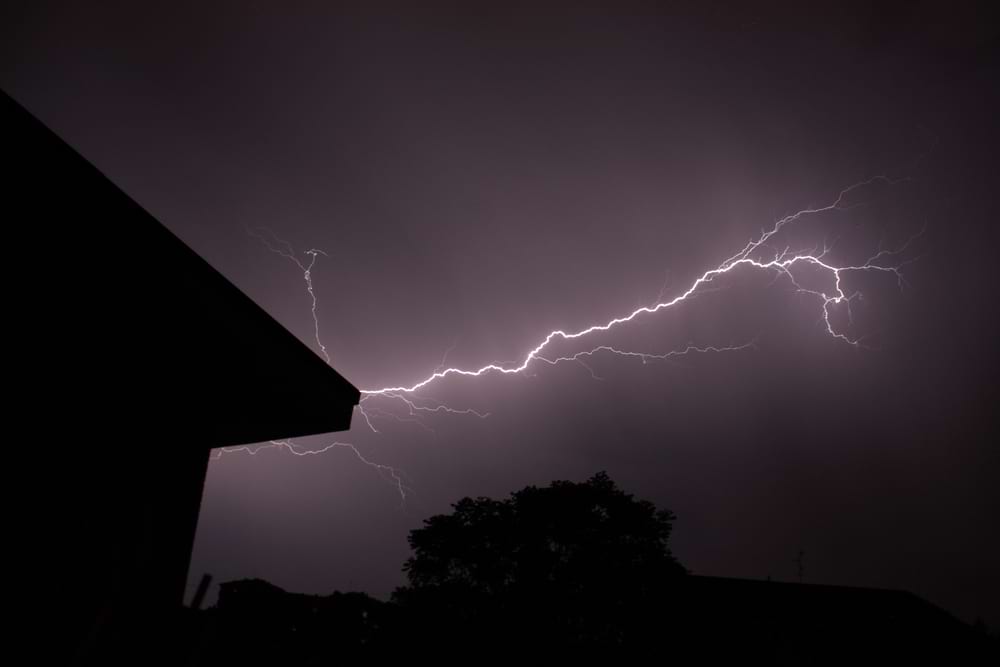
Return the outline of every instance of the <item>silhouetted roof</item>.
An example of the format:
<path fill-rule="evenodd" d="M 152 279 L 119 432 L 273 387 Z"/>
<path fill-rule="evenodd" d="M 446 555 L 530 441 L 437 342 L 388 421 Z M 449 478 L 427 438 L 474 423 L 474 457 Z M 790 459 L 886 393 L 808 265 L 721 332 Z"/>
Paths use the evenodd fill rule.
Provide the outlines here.
<path fill-rule="evenodd" d="M 686 581 L 691 593 L 690 608 L 709 611 L 717 623 L 733 622 L 744 623 L 750 618 L 756 623 L 787 627 L 813 626 L 842 631 L 874 627 L 886 632 L 891 628 L 906 628 L 912 631 L 968 631 L 968 627 L 942 609 L 908 591 L 884 589 L 702 576 L 689 576 Z"/>
<path fill-rule="evenodd" d="M 951 664 L 992 664 L 979 658 L 996 653 L 993 642 L 932 603 L 906 591 L 699 576 L 688 576 L 676 599 L 683 623 L 697 645 L 746 659 L 773 664 L 914 664 L 929 660 Z"/>
<path fill-rule="evenodd" d="M 6 287 L 14 308 L 17 333 L 11 350 L 35 368 L 19 380 L 23 391 L 50 406 L 52 419 L 77 420 L 80 426 L 98 430 L 119 429 L 141 439 L 215 447 L 348 429 L 360 393 L 349 383 L 88 162 L 6 94 L 0 93 L 5 189 L 6 272 L 16 282 Z M 37 431 L 51 430 L 39 422 Z"/>

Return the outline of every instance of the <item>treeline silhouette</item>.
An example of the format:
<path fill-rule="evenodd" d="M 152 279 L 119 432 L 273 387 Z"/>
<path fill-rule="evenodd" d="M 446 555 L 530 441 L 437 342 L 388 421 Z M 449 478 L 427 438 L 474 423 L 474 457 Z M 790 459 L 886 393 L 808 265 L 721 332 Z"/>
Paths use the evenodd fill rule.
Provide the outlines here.
<path fill-rule="evenodd" d="M 201 612 L 190 611 L 191 664 L 331 664 L 349 657 L 407 654 L 415 658 L 445 655 L 475 659 L 540 650 L 618 650 L 656 652 L 667 657 L 690 656 L 699 660 L 765 659 L 776 664 L 825 664 L 941 657 L 955 664 L 988 662 L 996 652 L 996 641 L 919 598 L 906 592 L 691 576 L 668 549 L 674 515 L 620 490 L 606 474 L 600 473 L 581 483 L 558 481 L 544 488 L 529 486 L 503 500 L 462 498 L 450 513 L 429 518 L 408 537 L 413 553 L 403 567 L 409 581 L 384 602 L 363 593 L 335 593 L 325 596 L 290 593 L 259 579 L 221 583 L 217 605 Z"/>

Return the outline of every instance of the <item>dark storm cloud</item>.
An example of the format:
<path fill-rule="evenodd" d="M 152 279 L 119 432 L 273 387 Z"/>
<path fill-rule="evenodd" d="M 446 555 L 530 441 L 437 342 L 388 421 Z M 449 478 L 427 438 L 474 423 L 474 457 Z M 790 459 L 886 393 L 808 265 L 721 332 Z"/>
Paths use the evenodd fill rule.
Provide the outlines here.
<path fill-rule="evenodd" d="M 365 589 L 382 595 L 400 582 L 408 529 L 463 495 L 503 495 L 524 485 L 607 470 L 624 487 L 678 513 L 675 554 L 697 573 L 794 579 L 796 553 L 803 549 L 808 581 L 909 588 L 970 618 L 979 613 L 998 624 L 995 431 L 989 390 L 995 366 L 994 245 L 995 31 L 977 7 L 904 2 L 868 7 L 697 6 L 502 10 L 384 8 L 377 10 L 204 8 L 44 7 L 33 3 L 3 20 L 1 84 L 305 342 L 313 340 L 308 298 L 297 267 L 265 249 L 243 229 L 263 225 L 300 248 L 325 250 L 313 274 L 324 338 L 336 367 L 361 388 L 417 382 L 451 349 L 448 364 L 465 367 L 521 357 L 552 328 L 577 329 L 653 301 L 664 283 L 673 295 L 783 214 L 831 202 L 844 186 L 884 171 L 911 181 L 862 193 L 867 207 L 815 220 L 803 241 L 840 237 L 839 260 L 863 259 L 879 242 L 898 243 L 927 225 L 905 290 L 871 279 L 859 314 L 877 332 L 880 351 L 859 351 L 823 336 L 815 303 L 765 288 L 751 275 L 620 334 L 661 351 L 687 343 L 728 344 L 759 336 L 757 350 L 650 365 L 599 358 L 581 366 L 535 367 L 532 376 L 441 382 L 428 395 L 491 412 L 490 418 L 434 417 L 422 427 L 382 419 L 377 437 L 359 427 L 345 435 L 371 459 L 406 469 L 416 492 L 402 512 L 393 488 L 343 450 L 301 459 L 280 451 L 225 456 L 211 466 L 191 576 L 263 576 L 291 590 Z M 123 263 L 141 277 L 141 248 Z"/>

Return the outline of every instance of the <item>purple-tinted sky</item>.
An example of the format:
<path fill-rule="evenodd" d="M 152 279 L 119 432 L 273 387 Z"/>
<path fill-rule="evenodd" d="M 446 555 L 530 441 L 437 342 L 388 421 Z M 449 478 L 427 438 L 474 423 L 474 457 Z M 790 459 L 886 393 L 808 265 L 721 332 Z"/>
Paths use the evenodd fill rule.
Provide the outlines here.
<path fill-rule="evenodd" d="M 336 368 L 362 389 L 417 382 L 441 363 L 474 368 L 494 360 L 519 360 L 552 329 L 578 330 L 683 290 L 784 214 L 831 203 L 843 187 L 881 173 L 911 180 L 859 190 L 850 210 L 812 217 L 785 240 L 804 247 L 836 240 L 832 258 L 849 264 L 918 233 L 902 293 L 891 276 L 864 276 L 855 326 L 878 350 L 859 350 L 824 335 L 817 304 L 758 272 L 735 272 L 714 291 L 595 341 L 660 353 L 688 344 L 729 345 L 756 339 L 757 349 L 651 364 L 601 355 L 583 365 L 532 366 L 528 375 L 440 381 L 426 397 L 491 413 L 490 418 L 440 414 L 416 423 L 376 417 L 377 435 L 356 418 L 349 440 L 369 459 L 406 470 L 413 492 L 402 509 L 395 489 L 344 449 L 301 458 L 282 450 L 227 454 L 211 464 L 191 571 L 224 580 L 257 575 L 296 592 L 361 589 L 383 597 L 401 582 L 407 531 L 464 495 L 503 495 L 525 485 L 607 471 L 622 487 L 676 512 L 675 553 L 695 573 L 795 580 L 800 548 L 807 582 L 907 588 L 962 615 L 1000 624 L 997 421 L 990 391 L 996 365 L 995 228 L 996 25 L 977 6 L 935 2 L 798 8 L 697 2 L 667 10 L 645 3 L 582 11 L 527 3 L 523 9 L 390 8 L 361 11 L 302 6 L 289 10 L 248 9 L 247 3 L 106 9 L 35 2 L 0 15 L 0 84 L 307 344 L 313 344 L 309 299 L 299 270 L 246 234 L 245 227 L 265 226 L 300 250 L 323 249 L 313 275 L 322 334 Z M 142 249 L 120 259 L 126 279 L 142 280 Z M 303 439 L 313 449 L 334 438 Z"/>

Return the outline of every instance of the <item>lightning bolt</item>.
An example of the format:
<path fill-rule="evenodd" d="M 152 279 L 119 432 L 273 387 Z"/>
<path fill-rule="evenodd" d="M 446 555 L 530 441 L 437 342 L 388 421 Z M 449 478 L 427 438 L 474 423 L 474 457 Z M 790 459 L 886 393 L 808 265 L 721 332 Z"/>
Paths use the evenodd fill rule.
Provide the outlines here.
<path fill-rule="evenodd" d="M 372 419 L 388 419 L 419 424 L 430 430 L 422 420 L 421 416 L 438 413 L 468 415 L 484 419 L 490 415 L 470 409 L 457 409 L 417 394 L 432 384 L 449 377 L 476 378 L 489 374 L 512 375 L 524 373 L 535 363 L 551 365 L 573 362 L 583 365 L 595 379 L 600 379 L 585 361 L 600 354 L 640 360 L 644 364 L 695 354 L 738 352 L 756 347 L 756 339 L 726 346 L 698 346 L 692 344 L 662 353 L 635 351 L 602 344 L 568 354 L 552 354 L 548 352 L 557 341 L 571 342 L 614 330 L 642 318 L 673 309 L 698 295 L 721 288 L 714 284 L 719 278 L 742 268 L 774 274 L 772 283 L 785 279 L 794 291 L 815 300 L 825 333 L 836 341 L 855 347 L 864 347 L 865 336 L 852 337 L 847 330 L 838 329 L 830 318 L 838 307 L 845 306 L 849 325 L 853 324 L 852 304 L 861 291 L 845 292 L 843 278 L 852 273 L 879 273 L 893 276 L 901 290 L 906 285 L 902 269 L 920 257 L 906 257 L 913 242 L 923 234 L 922 230 L 894 249 L 879 249 L 859 263 L 841 265 L 831 260 L 832 245 L 825 245 L 807 250 L 774 247 L 774 242 L 782 231 L 806 218 L 828 212 L 848 210 L 861 205 L 847 203 L 853 192 L 876 184 L 893 185 L 910 179 L 878 175 L 844 188 L 830 204 L 804 209 L 780 218 L 737 252 L 696 278 L 683 290 L 671 298 L 665 298 L 666 284 L 655 302 L 575 331 L 555 330 L 548 333 L 518 361 L 489 363 L 478 368 L 445 367 L 450 347 L 441 362 L 430 374 L 410 384 L 362 389 L 358 409 L 370 431 L 379 432 Z M 330 356 L 321 340 L 317 298 L 312 284 L 312 271 L 319 255 L 328 256 L 323 251 L 312 249 L 306 252 L 307 262 L 302 261 L 291 245 L 264 228 L 247 231 L 262 242 L 267 249 L 293 262 L 301 271 L 310 298 L 316 344 L 329 364 Z M 350 448 L 358 459 L 392 481 L 404 501 L 408 490 L 400 470 L 367 460 L 353 444 L 336 442 L 318 450 L 306 450 L 288 439 L 261 445 L 222 449 L 219 454 L 240 451 L 255 454 L 263 448 L 281 447 L 298 456 L 320 454 L 336 447 Z M 822 289 L 805 286 L 795 272 L 807 267 L 828 278 L 830 288 Z M 403 415 L 369 403 L 379 398 L 388 399 L 405 408 Z"/>
<path fill-rule="evenodd" d="M 919 234 L 911 238 L 900 248 L 890 251 L 881 250 L 858 265 L 838 266 L 826 260 L 831 248 L 795 253 L 786 248 L 780 251 L 772 250 L 769 258 L 755 256 L 770 249 L 767 243 L 785 227 L 807 216 L 835 210 L 845 210 L 845 198 L 856 189 L 878 182 L 894 184 L 906 179 L 893 179 L 880 175 L 845 188 L 831 204 L 817 208 L 805 209 L 779 219 L 770 230 L 763 231 L 757 239 L 751 241 L 740 251 L 695 279 L 688 288 L 673 298 L 637 308 L 627 314 L 572 332 L 556 330 L 550 332 L 515 365 L 491 363 L 472 370 L 453 367 L 437 370 L 413 384 L 361 390 L 364 396 L 391 396 L 414 393 L 434 382 L 450 376 L 479 377 L 489 373 L 512 374 L 522 373 L 536 360 L 551 363 L 574 360 L 587 353 L 551 360 L 543 358 L 542 353 L 556 340 L 571 341 L 613 329 L 642 317 L 673 308 L 696 295 L 717 278 L 743 266 L 766 271 L 774 271 L 779 277 L 786 276 L 798 293 L 815 296 L 820 302 L 827 333 L 834 338 L 854 346 L 861 345 L 862 338 L 855 339 L 835 329 L 830 320 L 831 308 L 843 303 L 850 303 L 859 293 L 846 294 L 842 287 L 841 278 L 849 272 L 884 272 L 893 274 L 899 283 L 903 285 L 902 266 L 912 260 L 896 265 L 883 265 L 879 261 L 901 255 Z M 833 277 L 834 288 L 831 293 L 803 287 L 793 274 L 792 269 L 800 265 L 810 265 Z M 589 352 L 605 351 L 623 356 L 635 356 L 647 360 L 656 356 L 623 351 L 607 346 L 602 346 Z M 729 351 L 750 347 L 745 345 L 723 348 L 704 348 L 688 347 L 685 351 Z"/>

